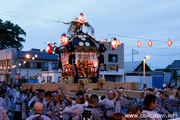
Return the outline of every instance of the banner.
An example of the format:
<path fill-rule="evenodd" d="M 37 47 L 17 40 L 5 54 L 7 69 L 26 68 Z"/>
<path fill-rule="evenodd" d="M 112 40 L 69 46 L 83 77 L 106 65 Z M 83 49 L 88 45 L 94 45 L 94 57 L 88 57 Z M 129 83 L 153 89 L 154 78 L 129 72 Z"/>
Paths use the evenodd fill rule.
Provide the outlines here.
<path fill-rule="evenodd" d="M 114 70 L 118 71 L 118 64 L 107 64 L 106 66 L 106 70 Z"/>

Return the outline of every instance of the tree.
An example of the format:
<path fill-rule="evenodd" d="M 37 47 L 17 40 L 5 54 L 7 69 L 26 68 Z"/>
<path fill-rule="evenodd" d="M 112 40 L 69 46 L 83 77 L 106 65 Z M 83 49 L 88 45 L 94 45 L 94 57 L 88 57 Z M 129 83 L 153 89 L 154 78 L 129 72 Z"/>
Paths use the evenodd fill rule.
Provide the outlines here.
<path fill-rule="evenodd" d="M 170 83 L 171 81 L 171 84 L 174 79 L 174 84 L 177 85 L 177 80 L 178 82 L 177 75 L 177 71 L 176 70 L 172 70 L 171 74 Z"/>
<path fill-rule="evenodd" d="M 18 48 L 16 49 L 20 50 L 24 47 L 23 46 L 21 42 L 25 42 L 25 40 L 26 39 L 22 38 L 22 36 L 26 36 L 26 35 L 25 31 L 16 24 L 10 23 L 12 22 L 8 21 L 3 22 L 0 18 L 0 50 L 3 49 L 9 48 L 11 47 Z"/>

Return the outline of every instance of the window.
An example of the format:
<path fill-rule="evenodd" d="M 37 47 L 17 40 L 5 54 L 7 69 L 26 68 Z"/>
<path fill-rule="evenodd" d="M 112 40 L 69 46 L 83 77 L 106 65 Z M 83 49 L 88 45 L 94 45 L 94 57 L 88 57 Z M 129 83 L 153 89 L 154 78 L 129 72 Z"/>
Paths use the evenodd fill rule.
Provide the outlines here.
<path fill-rule="evenodd" d="M 114 54 L 109 54 L 108 59 L 109 62 L 118 62 L 118 55 Z"/>
<path fill-rule="evenodd" d="M 30 62 L 28 61 L 26 61 L 26 65 L 25 63 L 26 68 L 30 68 Z"/>
<path fill-rule="evenodd" d="M 25 66 L 24 61 L 18 61 L 18 68 L 25 68 Z"/>
<path fill-rule="evenodd" d="M 61 78 L 62 77 L 58 76 L 58 83 L 61 83 Z"/>
<path fill-rule="evenodd" d="M 42 68 L 41 67 L 41 63 L 39 62 L 33 62 L 33 68 L 38 69 Z"/>
<path fill-rule="evenodd" d="M 47 83 L 52 83 L 52 76 L 47 76 Z"/>
<path fill-rule="evenodd" d="M 1 67 L 4 67 L 2 68 L 6 67 L 6 62 L 4 61 L 2 62 L 1 63 Z"/>
<path fill-rule="evenodd" d="M 48 71 L 48 62 L 42 62 L 41 65 L 41 70 L 44 71 Z"/>
<path fill-rule="evenodd" d="M 31 65 L 29 61 L 25 61 L 25 64 L 24 61 L 19 61 L 18 63 L 18 67 L 21 68 L 28 68 L 26 67 L 30 68 Z M 19 67 L 19 62 L 21 65 Z"/>
<path fill-rule="evenodd" d="M 52 70 L 58 70 L 58 63 L 52 63 Z"/>
<path fill-rule="evenodd" d="M 7 66 L 11 66 L 11 61 L 9 59 L 7 62 Z"/>

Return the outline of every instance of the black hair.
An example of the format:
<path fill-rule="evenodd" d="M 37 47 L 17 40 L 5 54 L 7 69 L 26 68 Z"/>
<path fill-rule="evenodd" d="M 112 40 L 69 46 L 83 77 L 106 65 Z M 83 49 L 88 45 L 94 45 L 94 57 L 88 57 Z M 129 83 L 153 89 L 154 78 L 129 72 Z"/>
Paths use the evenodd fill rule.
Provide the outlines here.
<path fill-rule="evenodd" d="M 163 91 L 159 91 L 160 93 L 164 95 L 164 92 Z"/>
<path fill-rule="evenodd" d="M 40 92 L 41 89 L 38 89 L 34 90 Z"/>
<path fill-rule="evenodd" d="M 180 91 L 180 87 L 179 87 L 176 89 Z"/>
<path fill-rule="evenodd" d="M 31 92 L 33 97 L 34 95 L 35 97 L 35 92 Z"/>
<path fill-rule="evenodd" d="M 84 102 L 84 92 L 80 90 L 81 91 L 79 91 L 74 95 L 79 96 L 83 96 L 79 99 L 81 99 L 81 104 L 85 103 Z"/>
<path fill-rule="evenodd" d="M 102 100 L 103 100 L 107 97 L 104 95 L 99 98 Z"/>
<path fill-rule="evenodd" d="M 173 89 L 173 87 L 171 86 L 168 88 Z"/>
<path fill-rule="evenodd" d="M 146 94 L 144 101 L 144 105 L 146 106 L 150 106 L 151 103 L 155 103 L 156 99 L 156 96 L 151 94 L 147 95 Z"/>
<path fill-rule="evenodd" d="M 8 84 L 4 81 L 3 80 L 3 85 L 5 85 L 6 83 L 6 85 Z"/>
<path fill-rule="evenodd" d="M 154 90 L 152 88 L 148 88 L 147 91 L 149 91 L 153 92 Z"/>
<path fill-rule="evenodd" d="M 109 120 L 122 120 L 124 116 L 125 117 L 126 116 L 122 113 L 114 113 L 110 118 Z"/>
<path fill-rule="evenodd" d="M 15 85 L 14 88 L 18 87 L 19 90 L 21 88 L 17 85 Z"/>
<path fill-rule="evenodd" d="M 92 104 L 93 104 L 97 101 L 98 103 L 98 99 L 99 100 L 97 95 L 93 94 L 93 96 L 92 94 L 89 100 L 89 103 Z"/>
<path fill-rule="evenodd" d="M 40 92 L 38 93 L 42 93 L 45 92 L 45 91 L 46 90 L 42 89 L 37 90 Z"/>
<path fill-rule="evenodd" d="M 124 91 L 124 87 L 120 87 L 119 89 L 123 89 Z"/>
<path fill-rule="evenodd" d="M 129 115 L 130 111 L 132 114 L 136 114 L 138 112 L 136 111 L 141 111 L 140 107 L 138 105 L 132 104 L 134 105 L 130 105 L 128 108 L 127 112 Z"/>
<path fill-rule="evenodd" d="M 81 91 L 78 91 L 75 95 L 77 96 L 84 95 L 84 92 L 80 90 Z"/>
<path fill-rule="evenodd" d="M 7 92 L 7 90 L 5 89 L 1 89 L 0 94 L 1 97 L 2 95 L 3 94 Z"/>
<path fill-rule="evenodd" d="M 45 94 L 45 97 L 49 96 L 52 97 L 52 92 L 51 91 L 47 91 Z"/>
<path fill-rule="evenodd" d="M 24 92 L 24 94 L 27 94 L 28 90 L 29 89 L 25 89 Z"/>

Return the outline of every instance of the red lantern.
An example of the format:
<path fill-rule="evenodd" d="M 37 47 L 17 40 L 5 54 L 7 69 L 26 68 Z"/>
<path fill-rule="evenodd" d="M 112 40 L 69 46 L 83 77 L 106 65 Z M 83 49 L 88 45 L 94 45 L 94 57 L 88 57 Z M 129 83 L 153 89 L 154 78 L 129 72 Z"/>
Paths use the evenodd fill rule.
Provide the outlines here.
<path fill-rule="evenodd" d="M 79 16 L 79 22 L 80 24 L 84 24 L 85 22 L 85 17 L 82 12 Z"/>
<path fill-rule="evenodd" d="M 104 43 L 104 39 L 103 38 L 99 41 L 102 43 Z"/>
<path fill-rule="evenodd" d="M 151 47 L 153 44 L 151 40 L 149 40 L 148 45 L 149 46 Z"/>
<path fill-rule="evenodd" d="M 118 40 L 117 45 L 121 45 L 121 41 L 119 41 Z"/>
<path fill-rule="evenodd" d="M 170 40 L 168 40 L 167 43 L 168 46 L 171 46 L 172 45 L 172 41 Z"/>
<path fill-rule="evenodd" d="M 93 63 L 92 67 L 97 67 L 98 64 L 97 61 L 93 60 L 92 65 Z"/>
<path fill-rule="evenodd" d="M 115 37 L 111 42 L 111 47 L 112 49 L 116 49 L 117 47 L 117 39 Z"/>
<path fill-rule="evenodd" d="M 139 47 L 141 46 L 141 42 L 139 40 L 137 43 L 138 48 Z"/>
<path fill-rule="evenodd" d="M 62 46 L 64 46 L 68 44 L 68 40 L 66 35 L 64 34 L 63 34 L 60 39 L 62 41 L 60 41 Z"/>
<path fill-rule="evenodd" d="M 48 54 L 51 54 L 52 52 L 52 47 L 49 43 L 46 48 Z"/>

